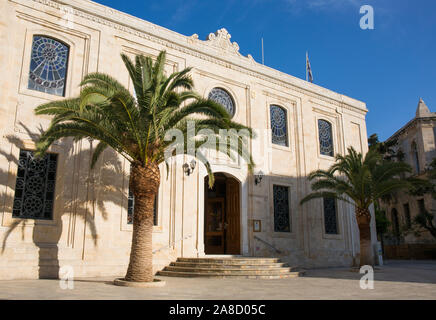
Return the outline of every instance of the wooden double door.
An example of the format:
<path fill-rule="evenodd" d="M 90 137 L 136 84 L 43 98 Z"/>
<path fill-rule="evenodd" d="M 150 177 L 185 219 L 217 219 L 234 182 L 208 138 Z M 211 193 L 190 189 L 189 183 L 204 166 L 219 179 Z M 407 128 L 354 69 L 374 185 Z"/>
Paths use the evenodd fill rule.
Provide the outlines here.
<path fill-rule="evenodd" d="M 240 186 L 239 182 L 233 178 L 229 178 L 221 176 L 217 176 L 214 188 L 205 191 L 205 254 L 240 254 L 240 196 L 239 192 Z M 206 189 L 208 188 L 206 178 L 205 185 Z"/>

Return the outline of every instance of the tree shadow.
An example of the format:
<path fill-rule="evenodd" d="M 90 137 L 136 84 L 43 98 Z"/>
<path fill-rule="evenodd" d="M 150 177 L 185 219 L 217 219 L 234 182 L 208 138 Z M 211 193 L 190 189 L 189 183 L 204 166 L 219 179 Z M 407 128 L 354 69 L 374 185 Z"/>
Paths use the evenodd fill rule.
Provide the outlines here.
<path fill-rule="evenodd" d="M 112 286 L 114 285 L 114 281 L 105 280 L 87 279 L 74 279 L 74 282 L 91 283 L 101 283 L 106 285 L 110 285 Z"/>
<path fill-rule="evenodd" d="M 108 217 L 107 202 L 119 204 L 128 202 L 122 183 L 115 187 L 101 186 L 99 183 L 102 177 L 115 175 L 123 179 L 126 177 L 122 163 L 113 150 L 109 149 L 104 152 L 93 170 L 89 166 L 89 162 L 95 143 L 89 140 L 89 149 L 78 147 L 78 143 L 70 139 L 64 139 L 55 144 L 54 152 L 58 153 L 56 179 L 52 213 L 52 219 L 25 219 L 13 216 L 5 223 L 5 217 L 3 217 L 3 226 L 9 227 L 3 234 L 2 246 L 0 255 L 3 255 L 8 248 L 16 248 L 8 245 L 8 240 L 17 229 L 21 228 L 21 240 L 25 241 L 28 234 L 28 229 L 31 228 L 32 241 L 38 249 L 38 278 L 59 278 L 59 242 L 62 236 L 65 222 L 68 222 L 67 247 L 74 247 L 74 226 L 77 218 L 81 219 L 85 226 L 84 232 L 90 232 L 94 246 L 98 246 L 98 232 L 95 217 L 98 212 L 105 221 Z M 17 168 L 19 164 L 19 159 L 13 151 L 9 153 L 0 148 L 0 157 L 4 157 L 8 163 L 8 172 L 0 168 L 0 186 L 3 186 L 2 198 L 4 216 L 11 213 L 14 203 L 14 191 L 16 187 L 16 172 L 11 171 L 11 167 Z M 6 140 L 15 148 L 19 150 L 31 150 L 28 142 L 16 135 L 6 135 Z M 39 132 L 31 132 L 21 121 L 19 124 L 33 144 L 37 142 L 43 128 L 38 129 Z M 85 189 L 84 193 L 81 187 Z"/>

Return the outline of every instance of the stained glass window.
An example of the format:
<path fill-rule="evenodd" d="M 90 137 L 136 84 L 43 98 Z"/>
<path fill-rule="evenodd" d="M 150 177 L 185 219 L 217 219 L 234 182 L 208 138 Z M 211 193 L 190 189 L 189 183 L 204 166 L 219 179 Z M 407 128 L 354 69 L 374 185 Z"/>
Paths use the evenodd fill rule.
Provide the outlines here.
<path fill-rule="evenodd" d="M 331 124 L 327 121 L 323 120 L 319 119 L 321 120 L 318 120 L 319 142 L 320 146 L 320 155 L 334 156 L 333 140 L 332 133 L 332 128 Z"/>
<path fill-rule="evenodd" d="M 235 113 L 235 106 L 234 101 L 230 94 L 225 90 L 221 88 L 213 88 L 210 92 L 208 96 L 208 98 L 224 106 L 224 107 L 230 115 L 230 117 L 233 117 Z"/>
<path fill-rule="evenodd" d="M 133 192 L 132 192 L 129 187 L 128 198 L 128 213 L 127 218 L 128 222 L 126 223 L 130 224 L 133 224 L 133 220 L 134 206 L 134 197 Z"/>
<path fill-rule="evenodd" d="M 33 151 L 25 150 L 20 150 L 17 174 L 13 207 L 13 217 L 19 218 L 42 219 L 52 219 L 53 205 L 55 190 L 55 186 L 57 163 L 57 155 L 47 153 L 44 157 L 38 158 L 34 157 Z"/>
<path fill-rule="evenodd" d="M 54 39 L 38 35 L 34 35 L 33 39 L 28 86 L 29 89 L 35 90 L 59 96 L 64 96 L 69 52 L 69 47 L 66 45 Z"/>
<path fill-rule="evenodd" d="M 287 114 L 286 110 L 281 107 L 275 105 L 271 105 L 270 108 L 271 130 L 272 130 L 272 143 L 279 145 L 288 146 L 287 125 Z"/>
<path fill-rule="evenodd" d="M 133 192 L 132 192 L 129 187 L 128 200 L 128 205 L 127 223 L 129 224 L 133 224 L 134 206 L 135 202 Z M 157 221 L 157 216 L 156 203 L 157 197 L 156 195 L 154 206 L 153 218 L 153 222 L 155 226 L 158 224 Z"/>
<path fill-rule="evenodd" d="M 274 232 L 290 232 L 291 230 L 289 212 L 289 187 L 284 186 L 274 185 L 273 188 L 274 213 Z"/>
<path fill-rule="evenodd" d="M 330 198 L 326 197 L 328 198 L 323 198 L 324 208 L 324 217 L 325 233 L 328 234 L 338 234 L 337 217 L 336 205 L 336 201 L 334 198 Z"/>

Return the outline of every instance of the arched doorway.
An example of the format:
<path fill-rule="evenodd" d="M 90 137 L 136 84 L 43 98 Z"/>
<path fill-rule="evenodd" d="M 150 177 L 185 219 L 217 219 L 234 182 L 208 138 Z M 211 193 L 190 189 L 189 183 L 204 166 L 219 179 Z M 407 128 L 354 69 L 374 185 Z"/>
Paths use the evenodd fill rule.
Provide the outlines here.
<path fill-rule="evenodd" d="M 211 190 L 208 186 L 208 176 L 205 177 L 204 186 L 204 234 L 205 254 L 241 254 L 241 248 L 240 196 L 240 185 L 239 181 L 232 177 L 221 173 L 215 173 L 215 184 Z"/>

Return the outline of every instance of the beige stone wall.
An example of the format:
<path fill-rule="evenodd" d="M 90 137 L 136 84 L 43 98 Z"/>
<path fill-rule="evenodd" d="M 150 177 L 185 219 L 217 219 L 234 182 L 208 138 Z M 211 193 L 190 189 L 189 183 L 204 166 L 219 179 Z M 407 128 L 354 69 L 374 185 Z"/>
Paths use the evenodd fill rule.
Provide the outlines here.
<path fill-rule="evenodd" d="M 422 118 L 416 118 L 411 121 L 403 128 L 392 137 L 398 138 L 398 147 L 404 152 L 405 156 L 404 161 L 408 163 L 413 169 L 412 175 L 423 177 L 425 174 L 425 170 L 436 156 L 436 138 L 434 129 L 436 125 L 436 116 L 434 113 Z M 430 243 L 435 243 L 436 241 L 429 232 L 423 230 L 420 236 L 416 236 L 411 230 L 406 230 L 407 223 L 406 212 L 404 205 L 408 204 L 410 209 L 410 216 L 412 221 L 420 211 L 418 200 L 424 200 L 425 209 L 429 212 L 433 212 L 436 207 L 436 202 L 429 194 L 415 197 L 401 192 L 398 196 L 389 203 L 383 205 L 388 218 L 391 222 L 390 233 L 394 233 L 393 212 L 394 208 L 398 214 L 399 226 L 402 231 L 402 242 L 409 244 Z M 420 172 L 417 172 L 416 160 L 412 147 L 412 143 L 416 143 L 417 147 Z M 394 238 L 389 242 L 396 243 Z"/>
<path fill-rule="evenodd" d="M 250 56 L 242 56 L 237 45 L 225 31 L 210 36 L 208 41 L 199 40 L 196 35 L 187 37 L 88 0 L 3 0 L 0 15 L 0 72 L 0 129 L 2 133 L 0 148 L 0 181 L 2 210 L 0 214 L 0 235 L 2 251 L 0 255 L 0 279 L 56 277 L 59 266 L 72 265 L 77 276 L 122 275 L 125 271 L 130 248 L 131 226 L 127 224 L 127 204 L 129 164 L 110 150 L 106 151 L 94 171 L 89 170 L 90 153 L 95 146 L 86 140 L 78 143 L 63 141 L 56 143 L 50 150 L 59 154 L 54 217 L 52 221 L 12 219 L 12 210 L 19 148 L 33 149 L 40 129 L 47 127 L 50 118 L 33 115 L 33 110 L 38 104 L 61 98 L 27 89 L 32 37 L 36 34 L 47 35 L 61 40 L 70 46 L 66 97 L 78 95 L 80 82 L 85 74 L 96 71 L 109 73 L 127 86 L 132 87 L 120 57 L 121 53 L 156 56 L 162 49 L 167 51 L 167 72 L 173 72 L 189 66 L 195 67 L 192 74 L 197 92 L 205 96 L 214 87 L 223 87 L 233 96 L 236 106 L 235 120 L 264 132 L 270 128 L 269 105 L 275 104 L 287 109 L 289 147 L 272 145 L 270 134 L 262 135 L 251 144 L 257 166 L 256 171 L 261 170 L 266 174 L 260 185 L 256 185 L 241 161 L 230 164 L 211 155 L 214 170 L 234 176 L 241 184 L 241 254 L 260 256 L 279 256 L 293 265 L 318 266 L 351 265 L 359 250 L 358 233 L 352 206 L 342 203 L 338 204 L 339 235 L 325 235 L 321 200 L 300 206 L 299 202 L 311 189 L 306 177 L 312 170 L 330 167 L 334 158 L 319 155 L 317 119 L 325 119 L 332 123 L 335 153 L 344 153 L 349 145 L 363 152 L 367 152 L 365 115 L 367 111 L 363 103 L 259 64 Z M 179 256 L 192 257 L 204 255 L 204 167 L 199 165 L 191 176 L 184 175 L 180 164 L 174 163 L 169 168 L 168 179 L 166 169 L 162 166 L 162 179 L 158 202 L 158 223 L 153 232 L 156 271 Z M 289 234 L 273 232 L 273 211 L 272 184 L 290 186 L 290 209 L 292 228 Z M 262 220 L 262 232 L 253 234 L 252 219 Z M 71 6 L 72 25 L 66 24 L 64 5 Z M 266 241 L 284 253 L 278 255 L 254 236 Z"/>

